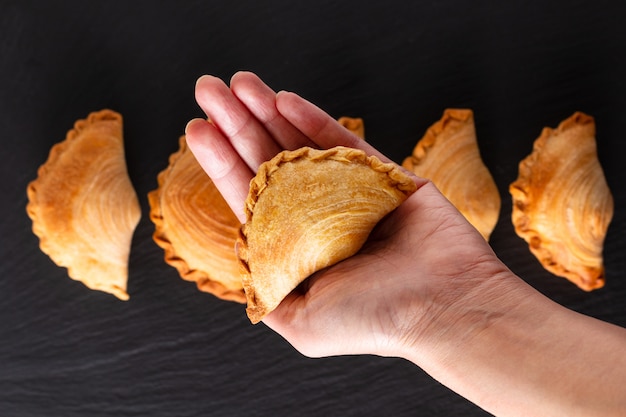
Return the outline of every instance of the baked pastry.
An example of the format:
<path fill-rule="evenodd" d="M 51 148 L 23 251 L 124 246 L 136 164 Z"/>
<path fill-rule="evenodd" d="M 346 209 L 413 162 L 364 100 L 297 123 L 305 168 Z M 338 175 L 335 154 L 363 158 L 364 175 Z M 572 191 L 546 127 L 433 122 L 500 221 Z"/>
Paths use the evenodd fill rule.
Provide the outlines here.
<path fill-rule="evenodd" d="M 247 299 L 247 314 L 252 323 L 256 323 L 275 308 L 299 283 L 318 270 L 332 265 L 355 254 L 361 247 L 376 224 L 417 189 L 414 180 L 393 163 L 384 163 L 360 150 L 338 147 L 327 150 L 317 150 L 305 147 L 297 150 L 281 152 L 271 160 L 262 164 L 251 183 L 245 207 L 246 222 L 242 227 L 236 250 L 244 272 L 242 277 Z"/>
<path fill-rule="evenodd" d="M 179 139 L 179 150 L 170 156 L 168 167 L 158 174 L 158 188 L 148 193 L 150 217 L 155 226 L 153 238 L 157 245 L 164 249 L 164 259 L 166 263 L 176 268 L 182 279 L 195 282 L 199 290 L 225 300 L 245 303 L 246 299 L 241 280 L 239 262 L 234 250 L 241 224 L 209 177 L 205 173 L 187 146 L 184 134 Z M 338 121 L 347 128 L 357 134 L 363 130 L 363 119 L 343 117 Z"/>
<path fill-rule="evenodd" d="M 531 251 L 546 269 L 554 274 L 568 279 L 584 290 L 589 291 L 602 287 L 605 282 L 602 252 L 606 233 L 614 212 L 614 202 L 597 155 L 594 118 L 581 112 L 577 112 L 561 123 L 556 129 L 545 128 L 534 143 L 532 153 L 519 163 L 519 177 L 509 187 L 513 199 L 512 220 L 516 233 L 528 243 Z"/>
<path fill-rule="evenodd" d="M 246 301 L 241 281 L 238 260 L 235 253 L 235 245 L 241 224 L 211 180 L 203 170 L 186 144 L 185 135 L 179 138 L 179 150 L 170 156 L 169 166 L 158 175 L 158 188 L 149 193 L 150 217 L 155 225 L 153 239 L 164 251 L 165 262 L 176 268 L 182 278 L 196 283 L 199 290 L 210 293 L 221 299 L 243 303 Z"/>
<path fill-rule="evenodd" d="M 111 110 L 103 110 L 89 114 L 86 119 L 76 121 L 74 128 L 67 133 L 66 139 L 51 148 L 48 159 L 38 170 L 38 177 L 28 185 L 27 192 L 28 197 L 27 212 L 33 223 L 33 232 L 40 238 L 40 248 L 59 266 L 67 268 L 69 276 L 84 283 L 88 288 L 108 292 L 123 300 L 127 300 L 128 261 L 133 233 L 142 214 L 137 196 L 128 175 L 124 154 L 122 115 Z"/>
<path fill-rule="evenodd" d="M 340 124 L 362 139 L 366 138 L 365 137 L 364 122 L 362 118 L 356 118 L 345 116 L 338 118 L 338 123 Z"/>
<path fill-rule="evenodd" d="M 466 109 L 446 109 L 441 119 L 432 125 L 416 145 L 412 154 L 403 161 L 403 167 L 415 173 L 417 176 L 431 180 L 443 194 L 488 241 L 499 217 L 501 200 L 495 181 L 481 158 L 477 141 L 472 110 Z"/>

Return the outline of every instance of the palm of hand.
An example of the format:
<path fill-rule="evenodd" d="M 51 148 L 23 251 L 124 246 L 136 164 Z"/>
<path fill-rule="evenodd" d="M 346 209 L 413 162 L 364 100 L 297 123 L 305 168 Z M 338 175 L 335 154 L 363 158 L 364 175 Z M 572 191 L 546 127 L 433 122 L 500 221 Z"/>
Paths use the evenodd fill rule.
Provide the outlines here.
<path fill-rule="evenodd" d="M 283 301 L 280 306 L 262 321 L 282 335 L 299 350 L 310 356 L 345 354 L 395 352 L 406 337 L 417 337 L 428 324 L 428 318 L 439 305 L 448 305 L 453 298 L 474 283 L 458 282 L 467 272 L 459 270 L 459 265 L 469 265 L 498 267 L 499 263 L 483 239 L 433 186 L 425 180 L 416 178 L 419 188 L 408 200 L 379 224 L 358 254 L 313 275 Z M 239 73 L 232 78 L 230 89 L 218 79 L 205 76 L 199 80 L 196 89 L 196 99 L 212 123 L 200 119 L 191 121 L 187 127 L 187 140 L 192 151 L 241 221 L 245 221 L 243 202 L 247 194 L 249 182 L 261 163 L 269 159 L 283 149 L 294 149 L 304 146 L 327 148 L 340 145 L 359 148 L 385 161 L 389 160 L 365 142 L 349 132 L 328 115 L 310 103 L 291 93 L 275 93 L 252 73 Z M 412 317 L 404 317 L 409 311 Z"/>
<path fill-rule="evenodd" d="M 313 275 L 285 299 L 277 309 L 265 318 L 264 322 L 286 338 L 305 355 L 315 357 L 342 354 L 374 353 L 385 355 L 399 351 L 401 344 L 414 342 L 405 338 L 419 338 L 427 329 L 431 315 L 441 314 L 440 309 L 451 304 L 480 283 L 467 281 L 463 282 L 457 277 L 474 276 L 460 267 L 469 265 L 484 272 L 478 276 L 491 276 L 501 265 L 484 240 L 441 195 L 429 182 L 421 188 L 377 226 L 364 246 L 356 255 Z"/>

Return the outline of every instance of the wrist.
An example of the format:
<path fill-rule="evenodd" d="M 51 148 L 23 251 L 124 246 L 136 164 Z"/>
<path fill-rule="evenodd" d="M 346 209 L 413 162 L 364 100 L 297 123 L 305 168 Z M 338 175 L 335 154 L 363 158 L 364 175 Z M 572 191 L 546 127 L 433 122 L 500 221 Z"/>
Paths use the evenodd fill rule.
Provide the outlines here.
<path fill-rule="evenodd" d="M 434 308 L 427 327 L 415 332 L 419 337 L 409 337 L 402 347 L 401 356 L 413 362 L 441 383 L 493 414 L 514 416 L 523 415 L 596 415 L 600 416 L 619 415 L 624 409 L 622 388 L 626 382 L 626 359 L 623 354 L 623 347 L 626 343 L 626 330 L 577 313 L 560 306 L 538 292 L 510 272 L 503 272 L 469 289 L 453 303 L 440 308 Z"/>
<path fill-rule="evenodd" d="M 528 299 L 540 295 L 503 265 L 500 270 L 479 274 L 475 277 L 462 277 L 448 288 L 443 289 L 429 301 L 429 305 L 424 310 L 422 319 L 413 326 L 408 326 L 407 330 L 399 342 L 398 349 L 400 356 L 413 362 L 427 371 L 434 366 L 443 366 L 447 363 L 458 359 L 459 351 L 483 335 L 489 330 L 511 319 Z"/>

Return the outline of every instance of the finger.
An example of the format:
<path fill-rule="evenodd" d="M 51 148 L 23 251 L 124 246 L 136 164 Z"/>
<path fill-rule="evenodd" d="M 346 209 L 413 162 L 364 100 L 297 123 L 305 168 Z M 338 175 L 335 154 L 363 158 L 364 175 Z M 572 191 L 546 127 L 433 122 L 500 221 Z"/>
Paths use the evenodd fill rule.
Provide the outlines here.
<path fill-rule="evenodd" d="M 256 172 L 260 164 L 270 159 L 282 150 L 261 124 L 235 96 L 221 79 L 206 75 L 198 79 L 195 92 L 196 100 L 208 117 L 231 143 L 233 148 L 247 164 L 253 172 Z"/>
<path fill-rule="evenodd" d="M 194 119 L 188 123 L 185 131 L 187 144 L 201 166 L 214 183 L 240 222 L 245 222 L 244 202 L 248 194 L 250 180 L 253 176 L 253 172 L 232 146 L 229 140 L 211 123 L 202 119 Z"/>
<path fill-rule="evenodd" d="M 276 95 L 276 107 L 282 116 L 305 135 L 309 137 L 319 148 L 326 149 L 337 146 L 344 146 L 363 150 L 369 155 L 373 155 L 385 162 L 390 162 L 392 161 L 362 139 L 352 133 L 340 124 L 328 114 L 313 104 L 293 93 L 282 91 Z"/>
<path fill-rule="evenodd" d="M 235 74 L 232 78 L 230 83 L 230 87 L 235 96 L 240 100 L 264 127 L 265 129 L 283 149 L 294 150 L 305 146 L 316 147 L 312 141 L 289 122 L 276 108 L 276 93 L 268 86 L 254 73 L 241 71 Z"/>

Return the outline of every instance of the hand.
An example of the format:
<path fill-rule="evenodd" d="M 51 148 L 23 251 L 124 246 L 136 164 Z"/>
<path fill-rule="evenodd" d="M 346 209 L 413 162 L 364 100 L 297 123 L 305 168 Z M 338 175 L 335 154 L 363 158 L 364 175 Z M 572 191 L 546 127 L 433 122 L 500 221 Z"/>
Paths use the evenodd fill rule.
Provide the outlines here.
<path fill-rule="evenodd" d="M 571 311 L 553 302 L 527 285 L 500 262 L 482 237 L 438 191 L 433 184 L 423 179 L 415 178 L 418 190 L 377 225 L 361 250 L 355 255 L 310 277 L 263 320 L 304 354 L 311 356 L 366 353 L 402 357 L 415 363 L 440 382 L 494 414 L 504 416 L 535 415 L 551 416 L 576 415 L 621 416 L 626 408 L 623 391 L 626 380 L 626 330 Z M 187 141 L 199 162 L 211 177 L 239 219 L 245 221 L 243 206 L 250 180 L 260 164 L 284 149 L 294 149 L 304 146 L 327 148 L 340 145 L 361 149 L 384 160 L 389 161 L 364 141 L 353 135 L 320 109 L 294 94 L 283 92 L 277 94 L 251 73 L 238 73 L 232 78 L 230 88 L 216 78 L 205 76 L 199 79 L 196 88 L 197 101 L 212 123 L 202 119 L 192 120 L 187 127 Z"/>
<path fill-rule="evenodd" d="M 414 178 L 420 189 L 378 225 L 361 251 L 353 257 L 315 274 L 284 300 L 278 308 L 264 319 L 265 323 L 283 336 L 305 355 L 314 356 L 355 353 L 374 353 L 384 355 L 398 355 L 402 347 L 424 337 L 433 328 L 432 317 L 442 316 L 442 310 L 458 303 L 482 287 L 487 276 L 492 284 L 497 276 L 508 271 L 497 259 L 482 237 L 437 190 L 432 183 L 420 178 Z M 294 149 L 304 146 L 328 148 L 340 145 L 361 149 L 386 161 L 390 161 L 368 144 L 348 131 L 320 109 L 293 93 L 282 92 L 277 94 L 252 73 L 238 73 L 233 77 L 229 88 L 219 79 L 205 75 L 197 81 L 196 99 L 212 123 L 202 119 L 191 120 L 186 130 L 188 144 L 200 163 L 216 185 L 240 220 L 245 221 L 243 206 L 250 181 L 260 164 L 284 149 Z"/>
<path fill-rule="evenodd" d="M 354 135 L 321 110 L 293 93 L 281 92 L 277 94 L 252 73 L 242 72 L 233 75 L 230 89 L 218 78 L 206 75 L 196 82 L 196 100 L 212 123 L 204 119 L 191 120 L 186 129 L 187 143 L 201 165 L 213 181 L 240 220 L 245 221 L 243 203 L 248 193 L 250 179 L 254 176 L 260 164 L 270 159 L 281 151 L 297 149 L 301 147 L 328 148 L 340 145 L 360 149 L 383 160 L 389 160 L 364 141 Z"/>

